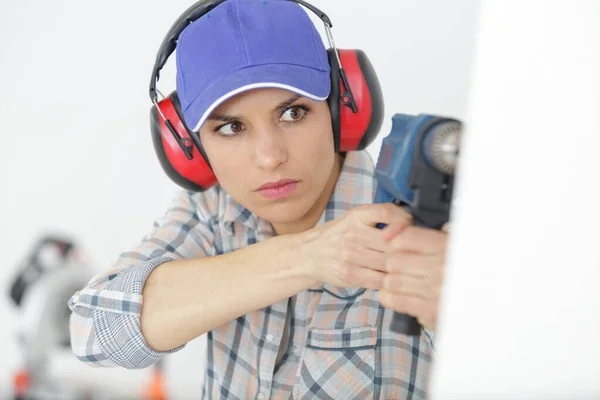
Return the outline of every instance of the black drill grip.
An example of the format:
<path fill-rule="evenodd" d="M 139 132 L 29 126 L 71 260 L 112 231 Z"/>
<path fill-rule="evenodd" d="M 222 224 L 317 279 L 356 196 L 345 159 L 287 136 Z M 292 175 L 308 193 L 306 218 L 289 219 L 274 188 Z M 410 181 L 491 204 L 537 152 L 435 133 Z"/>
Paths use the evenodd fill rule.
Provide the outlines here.
<path fill-rule="evenodd" d="M 390 327 L 393 332 L 404 334 L 410 336 L 415 336 L 420 335 L 422 326 L 421 325 L 416 318 L 408 314 L 394 312 Z M 447 221 L 447 218 L 442 217 L 441 219 L 437 214 L 434 218 L 427 218 L 425 221 L 416 217 L 414 221 L 414 226 L 417 226 L 436 229 L 441 229 L 440 223 L 442 220 Z M 382 229 L 386 225 L 382 224 L 378 224 L 378 228 Z M 405 209 L 410 210 L 406 206 Z"/>
<path fill-rule="evenodd" d="M 419 335 L 421 330 L 421 326 L 416 318 L 410 315 L 398 312 L 394 312 L 390 326 L 390 329 L 394 332 L 404 334 L 410 336 L 414 336 Z M 375 226 L 379 229 L 383 229 L 388 225 L 380 223 Z M 408 207 L 403 207 L 406 209 Z"/>
<path fill-rule="evenodd" d="M 417 319 L 410 315 L 402 313 L 394 312 L 390 328 L 394 332 L 399 333 L 410 336 L 415 336 L 420 335 L 421 330 L 421 326 Z"/>

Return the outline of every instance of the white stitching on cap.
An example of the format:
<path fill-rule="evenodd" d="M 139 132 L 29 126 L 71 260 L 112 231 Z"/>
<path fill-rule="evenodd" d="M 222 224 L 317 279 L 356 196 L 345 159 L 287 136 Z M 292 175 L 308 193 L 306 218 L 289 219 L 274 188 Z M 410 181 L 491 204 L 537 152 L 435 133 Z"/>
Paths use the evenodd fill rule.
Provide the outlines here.
<path fill-rule="evenodd" d="M 321 101 L 325 100 L 329 97 L 319 97 L 297 88 L 288 85 L 272 82 L 263 82 L 261 83 L 255 83 L 244 86 L 234 90 L 222 96 L 214 102 L 211 105 L 202 116 L 194 129 L 191 130 L 194 132 L 198 132 L 200 128 L 212 111 L 220 104 L 229 98 L 244 91 L 257 88 L 266 88 L 270 87 L 277 88 L 286 89 L 316 101 Z"/>

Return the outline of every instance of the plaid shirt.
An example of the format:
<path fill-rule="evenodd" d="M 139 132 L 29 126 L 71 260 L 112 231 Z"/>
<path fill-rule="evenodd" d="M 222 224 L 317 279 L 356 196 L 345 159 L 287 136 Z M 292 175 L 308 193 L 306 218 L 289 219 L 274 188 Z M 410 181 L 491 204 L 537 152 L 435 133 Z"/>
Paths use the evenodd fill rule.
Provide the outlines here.
<path fill-rule="evenodd" d="M 389 328 L 393 312 L 379 305 L 376 291 L 362 288 L 339 288 L 329 284 L 321 284 L 267 307 L 247 314 L 207 332 L 207 367 L 204 373 L 203 399 L 425 399 L 430 362 L 434 351 L 432 335 L 423 329 L 421 336 L 410 337 L 392 332 Z M 236 202 L 217 185 L 204 193 L 181 192 L 165 215 L 156 221 L 153 229 L 135 249 L 121 255 L 113 267 L 92 279 L 86 287 L 74 294 L 70 300 L 72 348 L 78 359 L 95 366 L 121 366 L 127 368 L 145 368 L 171 352 L 178 351 L 185 345 L 168 352 L 154 351 L 145 341 L 140 328 L 141 293 L 146 278 L 155 267 L 169 260 L 212 256 L 230 252 L 275 235 L 269 223 L 260 219 Z M 357 205 L 372 202 L 375 186 L 373 162 L 367 152 L 348 152 L 332 197 L 319 223 L 331 220 Z"/>

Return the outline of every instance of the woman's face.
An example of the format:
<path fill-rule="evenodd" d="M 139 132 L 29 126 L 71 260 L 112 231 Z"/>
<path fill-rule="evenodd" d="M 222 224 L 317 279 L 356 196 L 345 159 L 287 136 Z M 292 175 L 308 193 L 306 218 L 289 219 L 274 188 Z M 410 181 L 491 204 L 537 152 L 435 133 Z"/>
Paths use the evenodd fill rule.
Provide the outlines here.
<path fill-rule="evenodd" d="M 310 100 L 283 89 L 268 88 L 248 91 L 233 97 L 215 109 L 200 130 L 200 137 L 213 170 L 223 189 L 237 201 L 252 212 L 272 223 L 278 233 L 297 231 L 298 226 L 308 229 L 314 225 L 325 207 L 337 180 L 341 163 L 340 158 L 335 156 L 330 111 L 327 103 Z M 305 225 L 309 219 L 312 224 Z"/>

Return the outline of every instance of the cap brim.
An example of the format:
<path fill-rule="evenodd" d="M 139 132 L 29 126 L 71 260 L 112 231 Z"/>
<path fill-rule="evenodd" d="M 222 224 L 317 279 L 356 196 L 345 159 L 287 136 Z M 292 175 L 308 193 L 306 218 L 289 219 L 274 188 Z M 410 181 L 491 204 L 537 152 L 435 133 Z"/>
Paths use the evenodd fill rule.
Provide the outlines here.
<path fill-rule="evenodd" d="M 186 123 L 191 130 L 197 132 L 209 116 L 217 107 L 228 99 L 242 92 L 259 88 L 278 88 L 285 89 L 316 101 L 323 101 L 329 96 L 331 83 L 329 71 L 324 71 L 291 64 L 272 64 L 268 65 L 260 65 L 237 70 L 212 83 L 206 90 L 199 94 L 183 112 Z"/>

